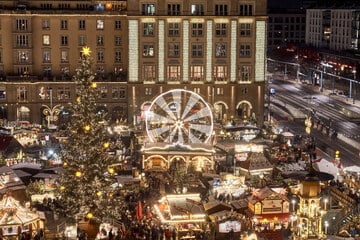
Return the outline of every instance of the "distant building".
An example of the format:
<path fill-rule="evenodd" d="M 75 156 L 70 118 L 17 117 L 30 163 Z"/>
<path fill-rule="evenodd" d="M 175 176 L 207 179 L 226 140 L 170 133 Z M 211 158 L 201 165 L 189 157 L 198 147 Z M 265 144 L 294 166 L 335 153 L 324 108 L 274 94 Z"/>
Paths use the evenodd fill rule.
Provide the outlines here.
<path fill-rule="evenodd" d="M 306 14 L 306 44 L 319 48 L 326 48 L 337 51 L 344 50 L 354 50 L 358 51 L 360 46 L 360 8 L 352 8 L 349 5 L 345 8 L 321 8 L 307 9 Z"/>

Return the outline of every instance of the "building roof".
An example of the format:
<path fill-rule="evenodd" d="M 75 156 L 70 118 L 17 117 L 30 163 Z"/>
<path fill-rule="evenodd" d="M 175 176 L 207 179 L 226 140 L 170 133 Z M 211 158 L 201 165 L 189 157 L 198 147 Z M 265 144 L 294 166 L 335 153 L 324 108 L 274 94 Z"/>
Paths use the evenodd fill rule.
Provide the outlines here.
<path fill-rule="evenodd" d="M 251 173 L 252 171 L 256 171 L 264 169 L 265 170 L 271 169 L 274 167 L 273 166 L 270 161 L 266 158 L 262 152 L 250 152 L 247 159 L 244 161 L 239 161 L 239 164 L 240 168 L 244 169 L 250 172 Z"/>

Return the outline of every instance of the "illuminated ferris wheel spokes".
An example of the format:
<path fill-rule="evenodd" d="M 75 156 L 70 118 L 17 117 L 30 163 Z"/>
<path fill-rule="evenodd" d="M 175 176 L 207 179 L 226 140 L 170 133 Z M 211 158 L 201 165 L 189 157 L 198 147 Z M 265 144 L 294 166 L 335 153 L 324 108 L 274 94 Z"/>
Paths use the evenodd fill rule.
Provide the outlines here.
<path fill-rule="evenodd" d="M 207 142 L 211 136 L 213 129 L 213 121 L 211 109 L 201 96 L 193 92 L 181 89 L 175 89 L 164 93 L 157 97 L 151 104 L 146 115 L 146 130 L 150 141 L 154 142 L 183 143 L 200 143 Z"/>

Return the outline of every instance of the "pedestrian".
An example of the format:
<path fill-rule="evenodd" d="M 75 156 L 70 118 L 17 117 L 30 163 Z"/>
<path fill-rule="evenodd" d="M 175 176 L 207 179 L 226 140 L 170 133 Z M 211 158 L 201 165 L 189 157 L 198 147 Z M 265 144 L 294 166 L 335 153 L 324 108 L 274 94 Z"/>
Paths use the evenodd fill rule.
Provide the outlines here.
<path fill-rule="evenodd" d="M 108 240 L 113 240 L 113 235 L 112 228 L 111 228 L 108 234 Z"/>

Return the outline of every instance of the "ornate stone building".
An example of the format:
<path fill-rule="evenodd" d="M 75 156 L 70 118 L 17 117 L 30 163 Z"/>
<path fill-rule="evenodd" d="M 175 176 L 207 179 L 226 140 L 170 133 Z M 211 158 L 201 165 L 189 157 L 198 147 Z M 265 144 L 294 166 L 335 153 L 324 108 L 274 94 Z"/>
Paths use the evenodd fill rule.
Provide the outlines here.
<path fill-rule="evenodd" d="M 0 71 L 1 75 L 0 90 L 0 118 L 12 121 L 19 120 L 45 124 L 46 120 L 42 110 L 47 107 L 52 108 L 56 106 L 61 110 L 57 126 L 68 118 L 67 103 L 75 100 L 76 94 L 71 78 L 78 66 L 81 48 L 87 46 L 91 48 L 94 61 L 94 71 L 103 96 L 98 108 L 108 111 L 112 120 L 125 119 L 140 126 L 144 119 L 143 113 L 156 96 L 171 89 L 185 89 L 200 94 L 213 110 L 214 120 L 221 123 L 231 120 L 255 120 L 259 126 L 263 121 L 265 78 L 266 32 L 267 27 L 266 0 L 178 1 L 156 1 L 130 0 L 128 1 L 73 1 L 69 2 L 51 1 L 0 1 Z"/>

